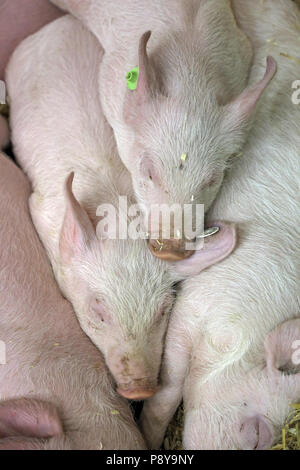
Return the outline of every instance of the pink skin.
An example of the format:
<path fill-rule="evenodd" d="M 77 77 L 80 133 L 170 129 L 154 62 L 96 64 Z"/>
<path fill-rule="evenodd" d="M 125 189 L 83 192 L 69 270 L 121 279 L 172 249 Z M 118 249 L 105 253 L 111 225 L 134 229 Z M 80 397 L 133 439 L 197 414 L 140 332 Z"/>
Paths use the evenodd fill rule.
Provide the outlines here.
<path fill-rule="evenodd" d="M 239 154 L 246 143 L 254 112 L 263 92 L 274 77 L 276 70 L 275 60 L 268 56 L 264 78 L 247 87 L 252 56 L 252 49 L 246 37 L 237 26 L 231 7 L 231 2 L 223 0 L 186 2 L 166 0 L 163 5 L 158 0 L 151 2 L 132 0 L 126 2 L 89 0 L 81 2 L 70 0 L 54 0 L 56 4 L 66 9 L 79 18 L 96 36 L 106 51 L 100 72 L 99 89 L 104 113 L 114 131 L 120 157 L 131 174 L 134 189 L 138 202 L 144 205 L 144 229 L 151 234 L 150 250 L 155 256 L 165 260 L 183 259 L 193 254 L 185 249 L 185 240 L 177 241 L 174 235 L 164 235 L 163 228 L 159 227 L 160 236 L 155 235 L 157 227 L 149 229 L 149 219 L 152 211 L 151 204 L 190 204 L 192 196 L 195 203 L 203 204 L 207 212 L 221 189 L 224 174 L 231 156 Z M 141 70 L 136 91 L 127 90 L 124 74 L 137 64 Z M 189 156 L 184 169 L 180 168 L 180 157 L 183 152 Z M 167 241 L 158 251 L 157 238 Z"/>
<path fill-rule="evenodd" d="M 57 410 L 51 403 L 31 399 L 21 398 L 0 402 L 0 450 L 29 450 L 47 448 L 50 442 L 53 446 L 57 445 L 60 450 L 67 450 L 72 448 L 69 441 L 65 438 L 62 423 Z"/>
<path fill-rule="evenodd" d="M 149 400 L 145 402 L 140 422 L 140 426 L 150 449 L 159 449 L 162 443 L 166 429 L 182 399 L 184 385 L 186 376 L 189 369 L 192 347 L 187 326 L 184 316 L 178 316 L 175 321 L 171 318 L 167 335 L 164 354 L 160 376 L 161 386 L 160 390 Z M 176 356 L 176 361 L 173 360 Z"/>
<path fill-rule="evenodd" d="M 232 4 L 239 4 L 241 24 L 257 47 L 252 79 L 254 84 L 262 75 L 265 56 L 277 50 L 278 74 L 262 101 L 256 115 L 256 123 L 249 137 L 248 146 L 238 164 L 228 173 L 220 194 L 210 214 L 211 219 L 221 217 L 239 224 L 239 244 L 234 253 L 223 263 L 182 284 L 169 324 L 162 368 L 160 391 L 146 403 L 141 422 L 149 446 L 156 448 L 161 445 L 166 427 L 183 396 L 185 408 L 184 447 L 190 449 L 266 449 L 276 442 L 293 403 L 300 403 L 299 346 L 300 332 L 299 313 L 299 232 L 294 228 L 299 226 L 299 212 L 294 196 L 299 186 L 299 142 L 298 107 L 291 104 L 290 91 L 293 78 L 299 74 L 299 65 L 280 56 L 281 47 L 296 57 L 299 17 L 299 11 L 293 2 L 285 0 L 271 0 L 248 2 L 235 0 Z M 298 365 L 292 363 L 293 346 L 298 342 Z M 281 46 L 277 49 L 267 41 L 274 34 Z"/>
<path fill-rule="evenodd" d="M 300 366 L 292 363 L 293 347 L 293 342 L 299 340 L 300 328 L 300 319 L 294 319 L 282 323 L 267 335 L 262 352 L 260 364 L 254 367 L 251 363 L 251 358 L 245 359 L 243 364 L 236 364 L 235 369 L 226 370 L 218 374 L 210 380 L 200 386 L 199 362 L 197 366 L 198 373 L 192 364 L 190 377 L 187 377 L 184 390 L 184 398 L 186 406 L 186 415 L 184 437 L 185 449 L 218 449 L 267 450 L 279 439 L 287 416 L 291 410 L 290 405 L 299 402 L 300 394 Z"/>
<path fill-rule="evenodd" d="M 104 118 L 98 95 L 98 68 L 102 58 L 102 51 L 96 39 L 69 14 L 47 26 L 21 44 L 15 52 L 7 69 L 7 85 L 11 102 L 10 120 L 16 158 L 30 178 L 34 191 L 30 198 L 30 209 L 33 221 L 50 257 L 56 278 L 63 294 L 72 304 L 82 328 L 103 354 L 120 394 L 131 399 L 149 398 L 157 388 L 165 335 L 174 299 L 174 284 L 186 277 L 184 264 L 170 263 L 154 258 L 148 249 L 146 240 L 111 240 L 99 233 L 96 214 L 98 206 L 108 203 L 118 207 L 119 195 L 132 195 L 131 178 L 118 158 L 112 131 Z M 229 255 L 233 249 L 235 241 L 234 228 L 224 229 L 215 237 L 206 241 L 204 248 L 191 257 L 185 269 L 193 275 Z M 59 114 L 55 112 L 57 101 L 61 103 Z"/>
<path fill-rule="evenodd" d="M 47 0 L 0 0 L 0 41 L 1 45 L 0 56 L 0 79 L 4 80 L 4 74 L 5 68 L 11 55 L 19 43 L 28 36 L 36 32 L 42 27 L 62 15 L 62 12 L 60 11 Z"/>
<path fill-rule="evenodd" d="M 290 411 L 290 404 L 299 402 L 300 394 L 300 366 L 292 364 L 293 342 L 300 339 L 300 319 L 295 319 L 284 322 L 267 335 L 264 346 L 265 350 L 259 366 L 253 367 L 250 356 L 244 362 L 217 374 L 207 381 L 200 383 L 207 363 L 200 361 L 208 355 L 200 340 L 200 347 L 192 348 L 188 338 L 189 334 L 184 323 L 177 320 L 177 324 L 172 323 L 168 334 L 162 370 L 162 389 L 150 400 L 145 403 L 141 420 L 141 427 L 150 447 L 156 449 L 160 447 L 166 428 L 181 401 L 182 393 L 184 398 L 185 420 L 183 442 L 184 448 L 190 450 L 213 449 L 265 450 L 270 448 L 280 436 L 286 417 Z M 171 341 L 175 334 L 177 343 Z M 175 354 L 178 360 L 174 361 Z"/>
<path fill-rule="evenodd" d="M 147 338 L 141 343 L 141 339 L 138 335 L 135 342 L 129 335 L 123 345 L 118 338 L 125 336 L 117 321 L 101 302 L 93 302 L 93 310 L 97 317 L 90 318 L 95 325 L 95 319 L 100 318 L 102 324 L 97 335 L 104 334 L 101 346 L 106 358 L 106 362 L 117 383 L 117 391 L 126 398 L 134 400 L 147 399 L 154 395 L 157 390 L 157 379 L 158 373 L 156 366 L 160 364 L 160 357 L 162 353 L 161 345 L 163 341 L 164 326 L 167 319 L 166 313 L 170 310 L 170 298 L 166 303 L 162 305 L 155 318 L 156 322 L 161 327 L 149 331 Z M 74 260 L 83 264 L 88 260 L 83 260 L 82 255 L 89 256 L 85 253 L 88 246 L 92 249 L 94 245 L 101 245 L 101 241 L 97 239 L 95 229 L 85 210 L 76 199 L 72 191 L 74 173 L 71 173 L 66 182 L 66 193 L 67 206 L 60 237 L 60 252 L 63 263 L 68 267 Z M 216 222 L 212 225 L 220 226 L 220 230 L 218 234 L 204 241 L 204 246 L 193 254 L 190 258 L 169 265 L 174 274 L 174 280 L 180 280 L 196 275 L 203 270 L 227 257 L 234 250 L 236 243 L 236 229 L 234 224 Z M 121 266 L 122 260 L 119 260 L 119 266 Z M 126 293 L 128 294 L 129 286 Z"/>
<path fill-rule="evenodd" d="M 202 249 L 198 250 L 188 259 L 177 262 L 175 266 L 178 274 L 182 274 L 183 277 L 190 277 L 195 276 L 200 266 L 201 266 L 203 270 L 224 259 L 224 253 L 231 253 L 235 248 L 237 240 L 236 229 L 235 224 L 227 224 L 216 221 L 210 223 L 208 227 L 219 227 L 219 232 L 210 238 L 204 239 L 204 245 Z"/>
<path fill-rule="evenodd" d="M 0 439 L 21 435 L 31 437 L 49 438 L 63 433 L 63 428 L 56 408 L 50 403 L 34 400 L 22 399 L 16 400 L 8 400 L 0 403 Z"/>
<path fill-rule="evenodd" d="M 0 449 L 145 449 L 144 442 L 134 422 L 126 401 L 116 394 L 113 382 L 108 372 L 102 355 L 81 330 L 72 307 L 62 296 L 55 282 L 51 268 L 31 221 L 28 209 L 29 183 L 22 173 L 4 154 L 0 154 L 0 241 L 7 249 L 0 252 L 0 340 L 6 344 L 6 364 L 0 364 Z"/>
<path fill-rule="evenodd" d="M 127 90 L 123 112 L 124 123 L 134 132 L 135 137 L 131 151 L 132 155 L 143 155 L 139 165 L 133 160 L 127 165 L 132 174 L 133 182 L 137 197 L 141 197 L 140 181 L 145 179 L 145 185 L 151 188 L 148 194 L 143 193 L 143 203 L 148 200 L 154 203 L 158 200 L 165 202 L 166 194 L 171 194 L 175 185 L 174 168 L 171 169 L 172 178 L 167 176 L 169 170 L 161 166 L 161 162 L 156 162 L 150 151 L 143 148 L 143 133 L 147 127 L 149 133 L 151 118 L 160 116 L 163 123 L 172 122 L 172 126 L 176 125 L 168 114 L 171 108 L 174 115 L 177 108 L 186 106 L 176 98 L 172 98 L 160 91 L 158 74 L 149 58 L 147 52 L 147 44 L 152 34 L 149 30 L 141 36 L 138 49 L 138 55 L 140 74 L 137 88 L 135 92 Z M 221 132 L 231 134 L 234 142 L 234 134 L 238 129 L 241 136 L 248 128 L 257 104 L 262 94 L 273 78 L 276 72 L 276 62 L 272 57 L 267 56 L 265 75 L 259 82 L 247 88 L 236 98 L 224 106 L 218 105 L 218 111 L 221 116 Z M 210 171 L 212 176 L 208 178 L 203 177 L 208 169 L 197 171 L 203 179 L 202 197 L 199 201 L 204 204 L 207 212 L 211 203 L 215 198 L 223 178 L 223 171 L 215 172 L 212 167 Z M 187 252 L 185 248 L 186 240 L 182 239 L 180 244 L 174 239 L 169 240 L 167 252 L 164 248 L 155 251 L 156 241 L 154 238 L 150 243 L 153 255 L 172 261 L 174 253 L 179 259 L 183 259 L 192 254 Z M 192 194 L 199 198 L 196 188 L 184 202 L 189 204 Z M 176 188 L 182 187 L 182 182 L 176 176 Z M 181 121 L 180 126 L 177 130 L 178 134 L 183 126 Z M 149 209 L 148 219 L 151 219 L 151 209 Z M 173 203 L 172 196 L 169 196 L 169 202 Z M 178 194 L 174 197 L 178 203 Z M 123 152 L 119 149 L 121 157 Z M 184 148 L 189 148 L 187 143 Z M 146 230 L 151 231 L 148 226 Z M 142 174 L 137 173 L 142 170 Z M 188 178 L 185 173 L 184 178 Z M 159 227 L 160 232 L 163 227 Z M 197 184 L 199 189 L 199 180 Z"/>

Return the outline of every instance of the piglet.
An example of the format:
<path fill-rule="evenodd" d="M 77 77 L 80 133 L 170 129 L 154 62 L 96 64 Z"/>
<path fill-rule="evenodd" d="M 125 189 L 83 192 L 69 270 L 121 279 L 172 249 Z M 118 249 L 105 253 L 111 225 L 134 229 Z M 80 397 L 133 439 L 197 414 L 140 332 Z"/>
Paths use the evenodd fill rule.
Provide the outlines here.
<path fill-rule="evenodd" d="M 126 232 L 123 240 L 119 233 L 108 234 L 104 224 L 107 210 L 116 213 L 115 221 L 118 226 L 125 211 L 125 225 L 134 220 L 119 204 L 119 196 L 126 196 L 129 209 L 133 202 L 130 176 L 118 157 L 113 134 L 103 115 L 98 96 L 98 72 L 103 53 L 96 39 L 75 19 L 68 15 L 48 25 L 35 35 L 25 40 L 14 53 L 7 70 L 7 82 L 11 105 L 12 138 L 17 159 L 29 176 L 33 186 L 33 192 L 30 198 L 30 210 L 35 225 L 50 258 L 57 281 L 64 295 L 71 301 L 83 329 L 105 356 L 106 362 L 115 380 L 119 393 L 129 399 L 145 399 L 156 393 L 165 333 L 174 298 L 174 284 L 192 273 L 196 273 L 227 256 L 233 250 L 235 243 L 235 228 L 229 224 L 189 260 L 189 265 L 168 263 L 152 256 L 144 239 L 131 239 Z"/>
<path fill-rule="evenodd" d="M 298 41 L 300 21 L 300 12 L 292 2 L 283 1 L 245 2 L 241 0 L 239 4 L 241 24 L 247 28 L 256 47 L 255 60 L 251 80 L 256 81 L 263 71 L 265 55 L 272 53 L 278 63 L 278 75 L 262 102 L 244 154 L 228 174 L 218 199 L 209 214 L 209 220 L 221 215 L 239 224 L 238 245 L 234 253 L 221 264 L 182 284 L 169 326 L 162 369 L 162 387 L 155 397 L 145 404 L 142 420 L 142 428 L 150 446 L 156 448 L 161 444 L 166 427 L 183 396 L 185 412 L 183 445 L 185 449 L 268 449 L 278 440 L 287 417 L 292 411 L 291 405 L 300 401 L 300 299 L 299 295 L 300 273 L 299 253 L 300 249 L 300 226 L 299 191 L 300 159 L 299 106 L 292 101 L 292 84 L 295 77 L 300 77 L 300 66 L 297 61 L 288 59 L 283 53 L 287 50 L 290 57 L 299 57 Z M 270 30 L 278 43 L 278 48 L 269 42 Z"/>
<path fill-rule="evenodd" d="M 1 345 L 0 368 L 0 450 L 7 449 L 146 449 L 143 440 L 135 424 L 126 401 L 117 395 L 113 388 L 113 383 L 102 355 L 81 330 L 71 305 L 62 296 L 53 277 L 51 268 L 31 221 L 28 205 L 28 199 L 31 189 L 28 181 L 22 173 L 4 154 L 0 154 L 0 233 L 1 247 L 7 247 L 0 250 L 0 339 Z"/>
<path fill-rule="evenodd" d="M 131 174 L 136 197 L 144 210 L 144 224 L 151 237 L 150 248 L 155 256 L 165 259 L 184 258 L 191 255 L 194 250 L 187 250 L 186 243 L 188 239 L 181 218 L 179 223 L 164 226 L 156 215 L 156 204 L 171 206 L 176 203 L 183 209 L 185 205 L 203 204 L 206 213 L 214 200 L 222 184 L 225 169 L 241 151 L 246 141 L 256 106 L 263 92 L 275 74 L 276 65 L 272 57 L 268 57 L 264 67 L 254 81 L 249 82 L 249 74 L 252 58 L 252 49 L 246 36 L 237 26 L 229 0 L 198 0 L 194 1 L 174 0 L 161 1 L 135 0 L 120 1 L 100 0 L 54 0 L 56 4 L 70 11 L 83 21 L 98 38 L 106 53 L 100 71 L 99 90 L 104 113 L 114 131 L 120 156 Z M 201 235 L 203 219 L 194 220 L 196 237 Z M 138 81 L 134 74 L 136 65 L 139 69 Z"/>
<path fill-rule="evenodd" d="M 4 71 L 10 57 L 16 47 L 23 39 L 39 30 L 41 27 L 62 15 L 62 12 L 60 11 L 47 0 L 0 0 L 0 42 L 1 46 L 0 53 L 0 79 L 4 79 Z"/>

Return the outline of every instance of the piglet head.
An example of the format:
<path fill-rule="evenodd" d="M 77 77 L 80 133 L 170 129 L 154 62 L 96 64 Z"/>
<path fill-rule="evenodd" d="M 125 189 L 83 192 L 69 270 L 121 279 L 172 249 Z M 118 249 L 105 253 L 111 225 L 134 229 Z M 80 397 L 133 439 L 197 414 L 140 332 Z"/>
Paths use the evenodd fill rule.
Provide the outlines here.
<path fill-rule="evenodd" d="M 184 206 L 204 205 L 204 213 L 209 209 L 216 197 L 222 183 L 225 170 L 235 155 L 240 155 L 247 138 L 254 111 L 263 92 L 277 71 L 274 58 L 268 57 L 264 78 L 257 83 L 249 87 L 231 102 L 220 104 L 216 95 L 199 73 L 199 88 L 195 87 L 193 77 L 185 78 L 185 82 L 180 89 L 170 89 L 164 85 L 164 75 L 157 67 L 154 57 L 148 57 L 147 46 L 151 33 L 147 32 L 140 39 L 138 57 L 140 74 L 136 90 L 127 90 L 124 105 L 124 126 L 115 127 L 120 156 L 131 173 L 134 188 L 137 199 L 144 209 L 145 226 L 152 240 L 150 247 L 157 256 L 170 260 L 187 258 L 193 252 L 184 249 L 185 240 L 183 234 L 180 243 L 173 231 L 170 235 L 164 236 L 165 227 L 156 221 L 156 204 L 166 205 L 179 204 L 184 215 Z M 156 250 L 155 241 L 158 237 L 165 240 L 166 250 Z M 195 227 L 196 237 L 201 231 L 201 220 L 199 226 Z M 124 141 L 133 143 L 130 145 L 123 145 Z"/>
<path fill-rule="evenodd" d="M 204 448 L 223 449 L 258 450 L 265 450 L 271 448 L 281 436 L 281 432 L 292 409 L 290 405 L 299 403 L 300 397 L 300 319 L 295 319 L 283 323 L 274 329 L 266 338 L 264 356 L 259 359 L 260 365 L 256 367 L 249 363 L 237 364 L 229 370 L 216 375 L 203 385 L 203 390 L 197 390 L 197 396 L 201 398 L 201 402 L 195 407 L 196 394 L 192 406 L 188 405 L 184 437 L 184 444 L 187 449 L 200 449 Z"/>
<path fill-rule="evenodd" d="M 66 212 L 60 236 L 60 252 L 62 267 L 58 275 L 66 297 L 71 301 L 83 329 L 104 355 L 107 365 L 115 380 L 118 392 L 127 398 L 134 399 L 142 399 L 150 397 L 156 391 L 163 347 L 163 341 L 174 297 L 174 285 L 176 278 L 165 262 L 154 258 L 148 249 L 146 240 L 111 240 L 97 228 L 97 233 L 86 211 L 75 198 L 72 187 L 74 175 L 72 173 L 67 180 L 65 189 L 66 199 Z"/>
<path fill-rule="evenodd" d="M 298 403 L 300 398 L 300 319 L 296 319 L 285 322 L 274 329 L 267 337 L 265 343 L 265 355 L 266 367 L 263 371 L 263 376 L 261 379 L 258 373 L 257 394 L 251 405 L 256 406 L 257 410 L 260 414 L 248 417 L 242 420 L 238 442 L 245 448 L 260 450 L 269 449 L 281 435 L 281 431 L 286 423 L 286 418 L 292 411 L 290 405 Z M 251 378 L 255 380 L 255 376 Z"/>

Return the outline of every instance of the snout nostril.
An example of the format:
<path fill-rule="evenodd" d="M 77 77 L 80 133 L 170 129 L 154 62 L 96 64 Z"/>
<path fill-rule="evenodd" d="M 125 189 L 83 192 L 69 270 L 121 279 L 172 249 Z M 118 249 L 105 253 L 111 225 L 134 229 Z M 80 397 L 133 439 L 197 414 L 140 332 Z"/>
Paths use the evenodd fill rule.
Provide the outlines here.
<path fill-rule="evenodd" d="M 130 380 L 130 382 L 122 383 L 117 383 L 117 392 L 122 396 L 130 400 L 135 400 L 139 401 L 144 400 L 153 396 L 156 392 L 158 390 L 157 381 L 149 378 L 150 377 L 141 377 Z"/>
<path fill-rule="evenodd" d="M 149 248 L 153 255 L 158 258 L 168 261 L 177 261 L 185 259 L 189 257 L 195 252 L 187 249 L 186 242 L 182 242 L 179 244 L 174 243 L 171 241 L 166 240 L 161 246 L 153 244 L 149 241 Z"/>
<path fill-rule="evenodd" d="M 126 399 L 140 401 L 145 400 L 152 397 L 156 392 L 157 390 L 156 388 L 154 389 L 129 390 L 125 390 L 121 389 L 118 386 L 117 392 Z"/>

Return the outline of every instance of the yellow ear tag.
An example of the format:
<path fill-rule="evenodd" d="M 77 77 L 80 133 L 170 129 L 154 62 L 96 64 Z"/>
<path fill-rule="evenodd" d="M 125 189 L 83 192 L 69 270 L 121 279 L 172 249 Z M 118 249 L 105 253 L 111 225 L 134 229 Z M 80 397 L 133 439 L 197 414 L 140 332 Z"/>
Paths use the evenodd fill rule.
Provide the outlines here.
<path fill-rule="evenodd" d="M 185 162 L 187 158 L 187 154 L 185 153 L 184 152 L 181 156 L 181 160 L 184 162 Z"/>
<path fill-rule="evenodd" d="M 183 169 L 183 165 L 185 162 L 187 158 L 187 154 L 185 153 L 183 153 L 180 158 L 181 158 L 181 162 L 179 168 L 181 170 Z"/>

